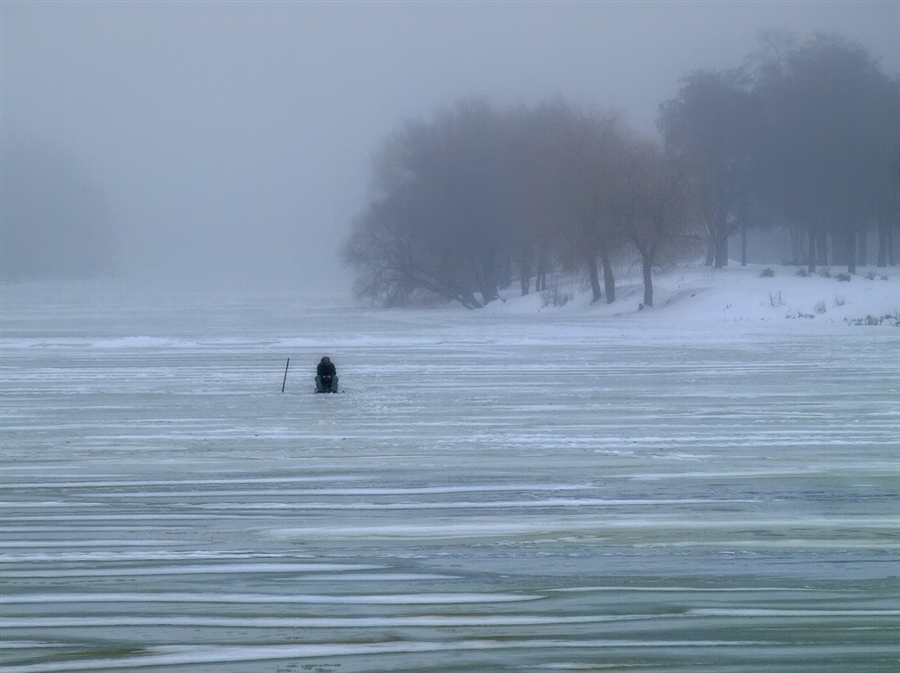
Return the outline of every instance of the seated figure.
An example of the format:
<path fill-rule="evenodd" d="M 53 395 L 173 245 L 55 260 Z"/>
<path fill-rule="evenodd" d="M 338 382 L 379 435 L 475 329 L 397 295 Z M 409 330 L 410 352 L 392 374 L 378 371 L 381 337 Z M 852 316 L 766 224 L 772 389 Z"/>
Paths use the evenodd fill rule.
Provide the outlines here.
<path fill-rule="evenodd" d="M 327 356 L 322 358 L 317 367 L 317 373 L 315 378 L 316 384 L 316 393 L 338 393 L 338 378 L 335 366 Z"/>

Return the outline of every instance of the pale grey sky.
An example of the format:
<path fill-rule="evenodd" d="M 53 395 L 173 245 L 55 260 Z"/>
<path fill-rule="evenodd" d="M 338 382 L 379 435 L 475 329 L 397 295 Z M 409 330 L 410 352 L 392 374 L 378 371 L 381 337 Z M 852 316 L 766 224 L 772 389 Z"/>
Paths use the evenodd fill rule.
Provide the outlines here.
<path fill-rule="evenodd" d="M 900 2 L 381 2 L 3 2 L 0 6 L 0 110 L 3 132 L 61 145 L 85 166 L 122 226 L 126 271 L 133 276 L 303 284 L 312 280 L 327 288 L 343 282 L 336 253 L 353 217 L 365 204 L 370 159 L 384 137 L 408 118 L 425 117 L 460 98 L 481 95 L 498 104 L 536 102 L 558 94 L 576 103 L 622 110 L 635 126 L 652 132 L 658 105 L 677 91 L 679 79 L 697 68 L 735 67 L 755 48 L 758 29 L 787 28 L 805 37 L 815 31 L 836 32 L 863 44 L 891 75 L 900 72 Z"/>

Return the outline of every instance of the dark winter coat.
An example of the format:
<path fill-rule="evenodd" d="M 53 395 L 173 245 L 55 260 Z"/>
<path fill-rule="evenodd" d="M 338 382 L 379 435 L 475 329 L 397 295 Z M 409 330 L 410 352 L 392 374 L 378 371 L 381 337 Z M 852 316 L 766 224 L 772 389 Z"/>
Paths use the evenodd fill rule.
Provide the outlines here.
<path fill-rule="evenodd" d="M 331 362 L 326 363 L 320 362 L 317 366 L 317 375 L 321 377 L 329 376 L 334 377 L 336 374 L 336 370 L 335 365 Z"/>

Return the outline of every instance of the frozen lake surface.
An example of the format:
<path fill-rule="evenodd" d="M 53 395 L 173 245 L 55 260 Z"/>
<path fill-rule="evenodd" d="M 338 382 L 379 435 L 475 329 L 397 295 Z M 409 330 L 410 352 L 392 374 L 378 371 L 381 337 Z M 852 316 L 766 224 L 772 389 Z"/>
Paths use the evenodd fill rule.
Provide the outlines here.
<path fill-rule="evenodd" d="M 639 670 L 644 671 L 896 671 L 900 666 L 900 329 L 805 323 L 679 327 L 646 315 L 599 320 L 590 314 L 501 315 L 458 310 L 390 311 L 298 306 L 290 297 L 187 295 L 172 297 L 4 288 L 2 323 L 2 499 L 0 661 L 4 673 L 73 671 L 262 672 Z M 313 366 L 326 353 L 338 364 L 343 395 L 311 395 Z M 285 393 L 281 389 L 286 357 L 292 358 Z"/>

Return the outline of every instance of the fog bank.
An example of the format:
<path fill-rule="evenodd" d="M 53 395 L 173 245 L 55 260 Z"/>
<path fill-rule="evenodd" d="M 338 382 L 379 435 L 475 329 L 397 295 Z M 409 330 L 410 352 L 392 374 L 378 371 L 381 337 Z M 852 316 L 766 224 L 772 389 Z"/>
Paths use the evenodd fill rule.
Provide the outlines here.
<path fill-rule="evenodd" d="M 531 104 L 559 94 L 578 104 L 622 110 L 633 125 L 653 132 L 658 105 L 677 91 L 679 78 L 698 68 L 733 68 L 754 47 L 757 30 L 781 26 L 805 35 L 815 31 L 840 32 L 882 58 L 886 73 L 900 72 L 900 5 L 872 2 L 796 3 L 87 3 L 3 2 L 2 7 L 2 132 L 54 146 L 67 153 L 102 197 L 102 206 L 119 229 L 120 276 L 141 283 L 337 288 L 350 283 L 337 255 L 353 218 L 366 203 L 371 155 L 404 119 L 424 117 L 462 97 L 483 96 L 498 104 Z"/>

